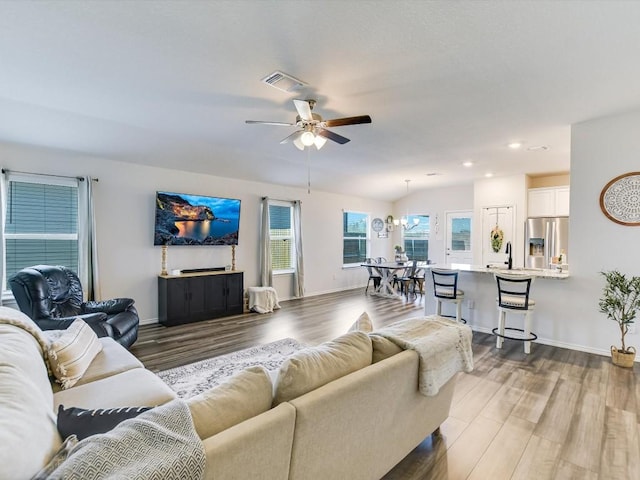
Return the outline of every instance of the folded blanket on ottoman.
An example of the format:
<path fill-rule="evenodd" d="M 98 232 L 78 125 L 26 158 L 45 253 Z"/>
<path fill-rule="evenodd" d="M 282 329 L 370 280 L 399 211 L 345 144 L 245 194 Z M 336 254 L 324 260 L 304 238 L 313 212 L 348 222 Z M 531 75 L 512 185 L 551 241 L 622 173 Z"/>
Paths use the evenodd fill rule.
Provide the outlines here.
<path fill-rule="evenodd" d="M 281 308 L 278 299 L 276 290 L 272 287 L 248 287 L 249 305 L 249 309 L 252 311 L 263 314 L 273 312 L 273 310 Z"/>
<path fill-rule="evenodd" d="M 471 327 L 434 315 L 425 317 L 415 318 L 400 321 L 373 332 L 372 335 L 378 335 L 388 339 L 405 350 L 410 349 L 416 351 L 419 355 L 419 390 L 423 395 L 430 396 L 438 395 L 439 389 L 451 379 L 456 373 L 463 371 L 468 373 L 473 370 L 472 337 Z"/>

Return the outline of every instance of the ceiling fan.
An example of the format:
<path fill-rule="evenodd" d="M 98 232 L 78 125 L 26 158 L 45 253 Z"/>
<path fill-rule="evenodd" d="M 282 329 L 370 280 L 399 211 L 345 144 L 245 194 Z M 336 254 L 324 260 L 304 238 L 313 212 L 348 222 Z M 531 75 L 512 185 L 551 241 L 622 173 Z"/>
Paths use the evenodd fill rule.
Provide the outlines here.
<path fill-rule="evenodd" d="M 328 130 L 327 127 L 335 127 L 358 124 L 371 123 L 372 121 L 370 115 L 365 115 L 326 120 L 324 120 L 319 114 L 311 112 L 317 101 L 313 99 L 302 100 L 294 99 L 293 102 L 298 113 L 295 123 L 264 121 L 246 120 L 246 124 L 262 124 L 284 126 L 296 126 L 301 128 L 284 139 L 279 143 L 283 144 L 291 142 L 300 150 L 304 150 L 305 146 L 315 145 L 318 150 L 325 144 L 327 139 L 343 145 L 351 140 Z"/>

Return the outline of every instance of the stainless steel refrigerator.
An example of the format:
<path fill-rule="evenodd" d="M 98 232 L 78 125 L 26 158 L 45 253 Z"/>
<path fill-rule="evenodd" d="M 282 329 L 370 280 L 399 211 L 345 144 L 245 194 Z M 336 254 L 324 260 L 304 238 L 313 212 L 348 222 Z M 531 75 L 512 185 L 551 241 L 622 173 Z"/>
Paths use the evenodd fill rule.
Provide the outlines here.
<path fill-rule="evenodd" d="M 525 268 L 538 268 L 549 269 L 554 257 L 558 258 L 562 255 L 562 264 L 568 264 L 568 245 L 569 217 L 542 217 L 540 218 L 529 218 L 526 223 L 525 234 Z"/>

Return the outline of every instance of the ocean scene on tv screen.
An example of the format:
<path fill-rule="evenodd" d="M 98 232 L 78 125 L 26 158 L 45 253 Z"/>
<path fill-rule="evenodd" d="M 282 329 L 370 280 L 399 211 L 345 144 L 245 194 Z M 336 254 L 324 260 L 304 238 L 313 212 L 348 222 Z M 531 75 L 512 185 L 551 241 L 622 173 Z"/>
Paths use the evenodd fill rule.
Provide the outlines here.
<path fill-rule="evenodd" d="M 157 192 L 154 245 L 238 245 L 238 240 L 240 209 L 240 200 L 206 196 L 192 195 L 169 192 Z"/>

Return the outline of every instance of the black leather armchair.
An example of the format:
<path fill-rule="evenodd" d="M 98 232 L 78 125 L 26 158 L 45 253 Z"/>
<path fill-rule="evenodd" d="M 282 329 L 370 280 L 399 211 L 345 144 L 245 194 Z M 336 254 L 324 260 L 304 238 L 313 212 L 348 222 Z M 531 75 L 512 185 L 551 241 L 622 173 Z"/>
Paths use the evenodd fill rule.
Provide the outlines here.
<path fill-rule="evenodd" d="M 27 315 L 44 330 L 65 329 L 77 318 L 81 318 L 90 325 L 99 337 L 109 336 L 127 348 L 135 342 L 138 334 L 139 318 L 132 298 L 119 298 L 103 301 L 93 301 L 83 302 L 83 290 L 79 279 L 75 273 L 66 267 L 60 266 L 37 265 L 23 269 L 9 279 L 9 284 L 20 310 Z"/>

